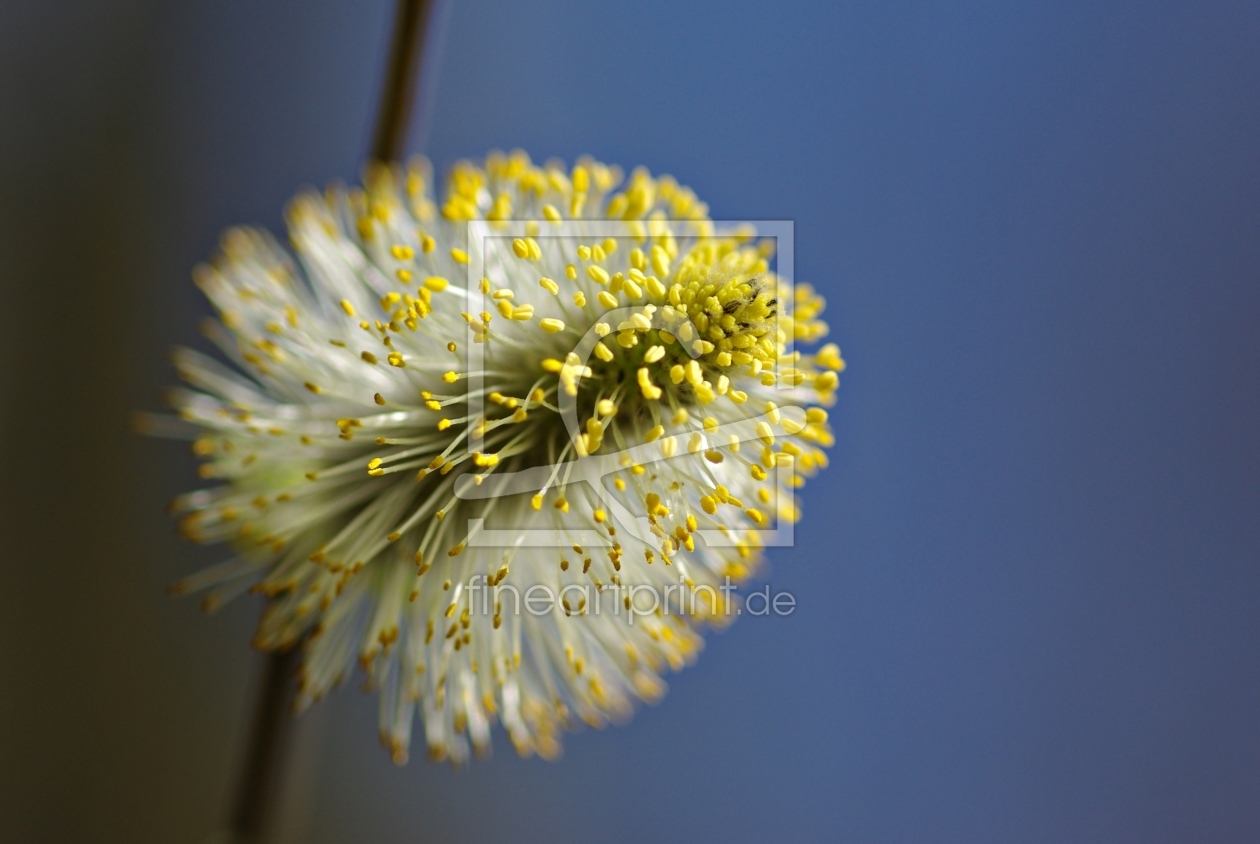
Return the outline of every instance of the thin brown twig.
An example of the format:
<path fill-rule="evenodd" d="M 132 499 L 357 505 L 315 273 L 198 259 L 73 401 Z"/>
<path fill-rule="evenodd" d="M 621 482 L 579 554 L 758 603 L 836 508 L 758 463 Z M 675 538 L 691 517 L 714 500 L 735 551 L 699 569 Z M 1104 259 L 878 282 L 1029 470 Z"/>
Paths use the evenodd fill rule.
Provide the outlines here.
<path fill-rule="evenodd" d="M 433 0 L 399 0 L 395 22 L 390 58 L 386 73 L 371 155 L 376 161 L 393 161 L 399 159 L 404 151 L 405 142 L 416 97 L 417 77 Z"/>
<path fill-rule="evenodd" d="M 268 655 L 259 692 L 246 753 L 232 806 L 230 829 L 236 841 L 255 844 L 271 833 L 278 812 L 288 748 L 293 730 L 292 707 L 302 642 L 288 650 Z M 417 78 L 432 4 L 431 0 L 399 0 L 395 19 L 390 57 L 385 77 L 371 154 L 378 161 L 396 161 L 403 154 L 416 94 Z"/>
<path fill-rule="evenodd" d="M 275 817 L 293 723 L 291 712 L 294 693 L 294 680 L 300 661 L 300 645 L 286 651 L 267 654 L 245 758 L 233 803 L 230 828 L 239 842 L 260 842 L 269 831 Z"/>

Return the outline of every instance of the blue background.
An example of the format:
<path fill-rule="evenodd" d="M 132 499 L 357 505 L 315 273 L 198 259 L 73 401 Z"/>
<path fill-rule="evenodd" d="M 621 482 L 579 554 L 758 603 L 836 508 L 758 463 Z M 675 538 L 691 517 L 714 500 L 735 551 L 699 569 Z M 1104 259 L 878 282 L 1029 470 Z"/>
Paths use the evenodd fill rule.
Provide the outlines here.
<path fill-rule="evenodd" d="M 569 736 L 561 763 L 517 759 L 499 733 L 494 760 L 457 771 L 419 761 L 397 770 L 377 744 L 375 700 L 347 688 L 305 730 L 302 841 L 571 841 L 1144 842 L 1260 840 L 1260 570 L 1260 285 L 1260 7 L 1253 3 L 498 3 L 450 2 L 415 133 L 439 168 L 498 146 L 571 160 L 582 153 L 675 175 L 708 202 L 716 218 L 794 219 L 797 275 L 827 295 L 832 336 L 849 360 L 834 414 L 833 467 L 806 487 L 796 547 L 771 552 L 768 581 L 799 601 L 791 618 L 742 619 L 627 726 Z M 245 649 L 257 607 L 247 600 L 209 621 L 160 595 L 162 584 L 219 555 L 180 544 L 163 520 L 162 500 L 195 482 L 183 451 L 127 434 L 126 411 L 158 405 L 162 348 L 193 339 L 200 303 L 186 277 L 229 223 L 280 224 L 280 208 L 300 185 L 355 178 L 369 139 L 391 3 L 137 3 L 14 5 L 3 12 L 6 308 L 4 412 L 13 580 L 4 590 L 6 627 L 5 814 L 18 840 L 202 841 L 220 819 L 257 659 Z"/>

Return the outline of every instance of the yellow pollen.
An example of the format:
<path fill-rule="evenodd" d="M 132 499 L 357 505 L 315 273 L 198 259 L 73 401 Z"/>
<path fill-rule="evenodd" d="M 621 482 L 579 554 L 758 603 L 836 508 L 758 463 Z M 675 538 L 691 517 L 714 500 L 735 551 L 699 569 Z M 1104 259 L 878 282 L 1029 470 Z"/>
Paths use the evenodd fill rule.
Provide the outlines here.
<path fill-rule="evenodd" d="M 650 375 L 646 367 L 639 367 L 637 374 L 637 381 L 643 396 L 649 400 L 657 400 L 661 397 L 662 393 L 660 388 L 655 386 L 651 381 Z"/>

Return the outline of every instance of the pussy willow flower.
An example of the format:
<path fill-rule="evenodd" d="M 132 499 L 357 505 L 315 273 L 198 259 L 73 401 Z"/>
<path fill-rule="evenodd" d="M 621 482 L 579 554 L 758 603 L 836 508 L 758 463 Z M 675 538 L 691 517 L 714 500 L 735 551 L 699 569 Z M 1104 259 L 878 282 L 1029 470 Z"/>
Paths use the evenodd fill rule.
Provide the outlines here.
<path fill-rule="evenodd" d="M 824 336 L 823 301 L 806 285 L 791 287 L 771 270 L 772 245 L 742 231 L 720 234 L 691 190 L 638 169 L 624 182 L 620 170 L 593 161 L 538 167 L 518 152 L 455 166 L 441 205 L 430 198 L 428 163 L 369 170 L 363 187 L 298 195 L 287 212 L 291 254 L 264 231 L 234 228 L 225 234 L 220 254 L 194 277 L 219 313 L 205 332 L 236 368 L 186 348 L 175 353 L 177 370 L 190 387 L 172 394 L 180 418 L 162 430 L 194 436 L 201 477 L 221 483 L 176 499 L 183 533 L 199 542 L 226 542 L 234 557 L 176 584 L 176 591 L 205 590 L 208 609 L 250 589 L 269 598 L 255 641 L 264 650 L 303 647 L 298 705 L 308 705 L 361 667 L 380 696 L 380 736 L 398 762 L 406 759 L 418 708 L 430 757 L 459 760 L 488 749 L 492 725 L 501 723 L 519 752 L 555 756 L 561 729 L 624 719 L 637 699 L 656 700 L 665 690 L 661 674 L 689 663 L 702 645 L 701 629 L 734 617 L 728 584 L 749 578 L 761 554 L 763 530 L 798 518 L 793 488 L 826 463 L 827 414 L 843 363 L 834 344 L 807 356 L 794 349 Z M 555 596 L 553 611 L 536 614 L 520 606 L 532 586 L 537 600 Z M 470 237 L 469 221 L 480 221 L 486 236 Z"/>

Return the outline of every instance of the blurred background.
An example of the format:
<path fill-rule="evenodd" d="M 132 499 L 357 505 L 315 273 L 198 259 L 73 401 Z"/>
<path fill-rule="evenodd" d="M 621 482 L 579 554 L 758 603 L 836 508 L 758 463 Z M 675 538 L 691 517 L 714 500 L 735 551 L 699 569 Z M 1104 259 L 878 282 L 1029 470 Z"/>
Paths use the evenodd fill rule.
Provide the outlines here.
<path fill-rule="evenodd" d="M 517 759 L 500 733 L 494 760 L 457 771 L 419 761 L 396 769 L 376 743 L 376 701 L 348 686 L 302 723 L 300 753 L 304 783 L 284 834 L 304 842 L 750 840 L 877 842 L 1249 842 L 1260 840 L 1260 230 L 1260 6 L 1252 2 L 585 3 L 454 0 L 445 8 L 440 55 L 432 53 L 420 144 L 439 168 L 499 146 L 571 160 L 581 153 L 678 176 L 724 217 L 795 220 L 797 277 L 827 294 L 832 334 L 851 363 L 838 397 L 833 468 L 808 487 L 796 548 L 772 551 L 769 582 L 799 599 L 791 618 L 742 619 L 626 727 L 569 736 L 562 762 Z M 212 618 L 162 592 L 165 584 L 221 556 L 176 539 L 165 503 L 197 482 L 185 447 L 131 434 L 129 412 L 161 408 L 170 345 L 196 341 L 195 321 L 208 311 L 188 277 L 231 223 L 280 226 L 282 206 L 300 186 L 356 177 L 368 145 L 393 12 L 391 0 L 8 2 L 0 8 L 0 345 L 3 578 L 0 595 L 0 840 L 18 842 L 206 842 L 223 820 L 261 661 L 247 646 L 258 603 L 243 599 Z"/>

